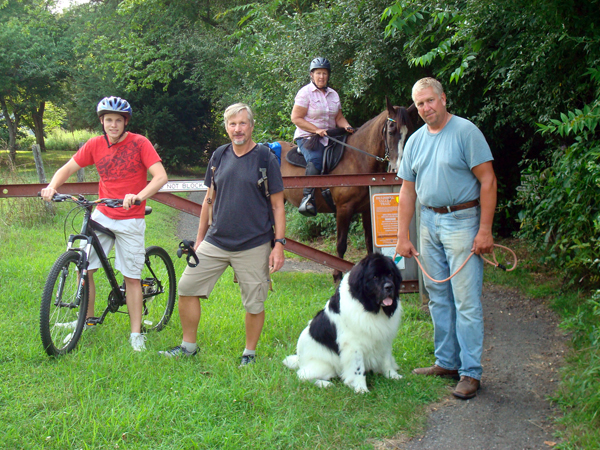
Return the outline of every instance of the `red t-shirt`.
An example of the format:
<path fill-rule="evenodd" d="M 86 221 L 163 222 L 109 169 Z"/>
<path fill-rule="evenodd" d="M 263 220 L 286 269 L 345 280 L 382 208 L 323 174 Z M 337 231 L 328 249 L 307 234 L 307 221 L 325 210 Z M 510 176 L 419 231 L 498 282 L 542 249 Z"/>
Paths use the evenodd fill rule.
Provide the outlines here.
<path fill-rule="evenodd" d="M 148 139 L 141 135 L 129 132 L 123 141 L 108 148 L 107 142 L 104 136 L 95 137 L 86 142 L 73 157 L 74 161 L 81 167 L 95 165 L 100 177 L 99 198 L 123 199 L 126 194 L 137 194 L 147 186 L 147 172 L 149 167 L 162 160 Z M 118 220 L 123 219 L 144 218 L 145 212 L 145 200 L 140 206 L 132 206 L 128 211 L 121 208 L 110 208 L 103 206 L 99 206 L 100 211 L 108 217 Z"/>

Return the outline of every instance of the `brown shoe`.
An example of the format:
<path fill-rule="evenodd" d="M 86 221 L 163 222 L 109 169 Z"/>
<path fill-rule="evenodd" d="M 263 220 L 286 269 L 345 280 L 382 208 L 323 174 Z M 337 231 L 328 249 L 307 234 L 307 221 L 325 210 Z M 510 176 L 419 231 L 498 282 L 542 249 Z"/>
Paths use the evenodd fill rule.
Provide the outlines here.
<path fill-rule="evenodd" d="M 434 364 L 433 366 L 425 368 L 417 368 L 412 371 L 413 374 L 419 375 L 432 376 L 436 376 L 444 378 L 451 378 L 457 380 L 460 378 L 459 375 L 458 370 L 451 370 L 440 367 Z"/>
<path fill-rule="evenodd" d="M 453 393 L 455 397 L 466 400 L 475 397 L 477 394 L 477 392 L 480 388 L 480 381 L 476 379 L 466 376 L 462 376 Z"/>

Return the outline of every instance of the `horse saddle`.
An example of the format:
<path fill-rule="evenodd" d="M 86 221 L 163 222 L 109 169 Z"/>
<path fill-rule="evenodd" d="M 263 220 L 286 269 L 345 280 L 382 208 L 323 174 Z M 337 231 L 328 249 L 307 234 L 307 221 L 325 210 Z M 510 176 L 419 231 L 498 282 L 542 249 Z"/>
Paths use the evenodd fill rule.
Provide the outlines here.
<path fill-rule="evenodd" d="M 342 158 L 345 145 L 330 140 L 328 145 L 325 147 L 323 157 L 323 167 L 322 174 L 327 174 L 334 170 Z M 290 164 L 301 167 L 306 168 L 307 162 L 297 146 L 291 149 L 286 155 L 286 159 Z M 328 136 L 335 136 L 337 140 L 345 143 L 348 136 L 344 128 L 336 128 L 327 131 Z M 334 203 L 331 192 L 329 188 L 321 188 L 320 193 L 332 211 L 337 211 Z"/>
<path fill-rule="evenodd" d="M 324 149 L 322 174 L 328 174 L 335 169 L 339 163 L 344 153 L 344 145 L 329 140 L 329 144 Z M 306 168 L 306 161 L 304 157 L 297 146 L 295 146 L 286 154 L 286 160 L 291 164 L 299 167 Z M 328 135 L 333 136 L 337 139 L 345 143 L 348 136 L 344 129 L 335 128 L 337 129 L 327 130 Z M 342 136 L 338 136 L 339 132 L 338 130 L 343 130 L 344 134 Z"/>

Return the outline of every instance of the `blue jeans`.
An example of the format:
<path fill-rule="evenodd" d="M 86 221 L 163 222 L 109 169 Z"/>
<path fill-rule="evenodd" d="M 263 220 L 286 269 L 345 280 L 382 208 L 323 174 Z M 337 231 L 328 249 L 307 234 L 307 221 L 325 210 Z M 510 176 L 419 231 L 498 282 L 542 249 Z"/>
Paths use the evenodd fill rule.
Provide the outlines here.
<path fill-rule="evenodd" d="M 300 138 L 295 140 L 297 144 L 307 163 L 312 162 L 317 170 L 318 169 L 320 173 L 322 170 L 322 164 L 324 152 L 324 146 L 318 141 L 313 148 L 309 150 L 304 147 L 306 139 Z"/>
<path fill-rule="evenodd" d="M 425 277 L 424 282 L 430 296 L 429 307 L 434 326 L 434 341 L 436 365 L 446 369 L 457 370 L 461 376 L 467 376 L 480 380 L 482 374 L 481 359 L 483 348 L 483 314 L 481 300 L 483 277 L 483 259 L 477 255 L 473 255 L 469 261 L 455 277 L 444 283 L 435 283 Z M 420 225 L 420 251 L 424 268 L 431 277 L 439 280 L 447 278 L 457 270 L 470 254 L 474 239 L 479 229 L 480 207 L 476 207 L 440 215 L 422 205 Z"/>

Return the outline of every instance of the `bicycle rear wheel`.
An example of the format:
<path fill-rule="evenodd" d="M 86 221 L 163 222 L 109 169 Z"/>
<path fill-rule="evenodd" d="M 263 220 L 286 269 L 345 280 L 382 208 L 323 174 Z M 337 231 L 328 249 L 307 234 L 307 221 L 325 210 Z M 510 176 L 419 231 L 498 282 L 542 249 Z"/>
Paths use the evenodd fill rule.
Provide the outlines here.
<path fill-rule="evenodd" d="M 142 274 L 143 309 L 142 314 L 142 331 L 159 331 L 163 329 L 168 322 L 173 311 L 176 299 L 176 277 L 174 267 L 171 259 L 167 252 L 162 248 L 157 246 L 151 246 L 146 249 L 146 259 Z"/>
<path fill-rule="evenodd" d="M 76 346 L 83 330 L 86 318 L 88 299 L 88 288 L 87 283 L 83 283 L 80 291 L 80 280 L 79 253 L 71 251 L 62 254 L 54 263 L 47 278 L 41 299 L 40 320 L 40 333 L 44 349 L 48 355 L 53 356 L 63 355 L 73 350 Z"/>

